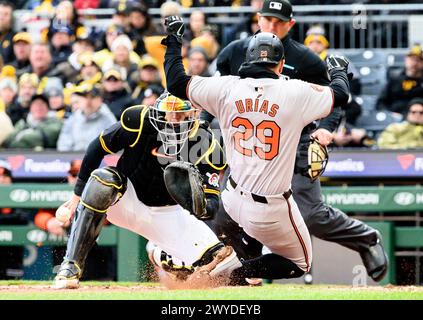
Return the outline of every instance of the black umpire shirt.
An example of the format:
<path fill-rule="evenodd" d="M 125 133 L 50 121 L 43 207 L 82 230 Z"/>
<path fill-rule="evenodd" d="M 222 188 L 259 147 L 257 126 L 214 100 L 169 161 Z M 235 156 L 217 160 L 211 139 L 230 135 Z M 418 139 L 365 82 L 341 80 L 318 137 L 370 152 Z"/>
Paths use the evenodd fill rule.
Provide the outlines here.
<path fill-rule="evenodd" d="M 169 163 L 178 159 L 164 154 L 162 143 L 156 130 L 149 121 L 148 108 L 143 106 L 134 106 L 125 110 L 122 115 L 120 121 L 105 130 L 95 139 L 91 142 L 84 157 L 74 191 L 80 197 L 92 171 L 99 167 L 104 156 L 111 153 L 115 153 L 124 150 L 117 163 L 118 171 L 131 180 L 136 192 L 138 199 L 148 206 L 158 206 L 175 205 L 176 203 L 168 193 L 164 183 L 163 170 Z M 207 209 L 209 212 L 209 204 L 218 207 L 219 184 L 218 183 L 220 171 L 226 166 L 223 151 L 206 123 L 198 123 L 197 127 L 183 147 L 178 160 L 183 160 L 195 164 L 202 175 L 207 199 Z"/>
<path fill-rule="evenodd" d="M 292 79 L 298 79 L 312 83 L 322 85 L 329 85 L 330 81 L 328 77 L 327 69 L 325 63 L 307 47 L 292 39 L 288 34 L 282 41 L 285 53 L 285 62 L 282 74 Z M 245 61 L 246 53 L 251 36 L 244 39 L 233 41 L 221 51 L 217 58 L 217 69 L 221 75 L 238 75 L 238 71 L 241 64 Z M 321 120 L 319 124 L 319 128 L 324 128 L 331 132 L 337 128 L 342 114 L 340 108 L 336 108 L 328 117 Z M 304 128 L 303 133 L 309 135 L 311 131 L 316 128 L 313 123 Z"/>

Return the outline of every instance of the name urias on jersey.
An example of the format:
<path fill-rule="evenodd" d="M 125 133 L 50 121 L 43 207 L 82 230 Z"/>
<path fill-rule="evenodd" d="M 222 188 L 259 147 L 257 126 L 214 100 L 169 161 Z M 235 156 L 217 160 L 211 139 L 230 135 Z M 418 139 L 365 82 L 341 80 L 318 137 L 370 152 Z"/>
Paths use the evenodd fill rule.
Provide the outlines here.
<path fill-rule="evenodd" d="M 248 98 L 246 99 L 242 99 L 235 101 L 235 105 L 237 109 L 240 114 L 247 112 L 258 112 L 266 114 L 270 116 L 271 117 L 275 117 L 279 109 L 279 105 L 275 104 L 276 103 L 271 103 L 267 100 L 262 100 L 258 98 L 262 95 L 258 95 L 260 96 L 255 99 Z"/>

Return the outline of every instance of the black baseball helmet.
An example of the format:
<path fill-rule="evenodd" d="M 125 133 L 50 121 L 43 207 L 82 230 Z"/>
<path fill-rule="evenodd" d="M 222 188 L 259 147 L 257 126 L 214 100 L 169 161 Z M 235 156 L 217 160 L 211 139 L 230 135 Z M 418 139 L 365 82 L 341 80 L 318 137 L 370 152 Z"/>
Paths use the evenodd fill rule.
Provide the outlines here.
<path fill-rule="evenodd" d="M 252 37 L 249 43 L 246 55 L 246 62 L 250 63 L 259 64 L 278 64 L 284 57 L 284 50 L 283 45 L 280 39 L 275 35 L 271 33 L 265 32 L 260 32 Z"/>

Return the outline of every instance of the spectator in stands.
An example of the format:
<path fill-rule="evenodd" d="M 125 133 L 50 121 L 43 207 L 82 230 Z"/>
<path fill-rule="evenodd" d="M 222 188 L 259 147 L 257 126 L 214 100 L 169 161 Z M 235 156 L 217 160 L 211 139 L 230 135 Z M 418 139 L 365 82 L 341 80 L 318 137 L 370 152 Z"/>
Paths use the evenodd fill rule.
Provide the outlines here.
<path fill-rule="evenodd" d="M 55 68 L 60 75 L 62 75 L 63 81 L 66 85 L 75 83 L 79 80 L 77 79 L 81 66 L 81 62 L 85 56 L 92 56 L 94 53 L 94 41 L 86 34 L 82 34 L 73 42 L 72 47 L 72 52 L 69 56 L 67 60 L 60 63 Z"/>
<path fill-rule="evenodd" d="M 111 69 L 104 73 L 102 82 L 104 102 L 110 109 L 115 116 L 118 121 L 122 113 L 125 109 L 135 104 L 130 94 L 125 81 L 122 76 L 120 70 L 116 69 Z"/>
<path fill-rule="evenodd" d="M 66 119 L 70 116 L 72 112 L 70 107 L 64 103 L 64 95 L 63 88 L 59 86 L 51 86 L 47 88 L 46 87 L 45 94 L 49 100 L 49 104 L 52 111 L 55 112 L 57 118 L 62 119 Z"/>
<path fill-rule="evenodd" d="M 160 7 L 160 8 L 161 23 L 159 27 L 162 28 L 159 30 L 162 35 L 166 34 L 164 26 L 165 20 L 165 18 L 170 16 L 177 15 L 181 16 L 181 11 L 182 7 L 181 6 L 178 2 L 172 1 L 164 1 Z"/>
<path fill-rule="evenodd" d="M 85 86 L 74 92 L 82 97 L 80 108 L 73 113 L 65 122 L 60 134 L 57 145 L 58 151 L 85 151 L 91 141 L 99 135 L 102 131 L 115 123 L 116 119 L 106 104 L 104 104 L 100 90 L 97 86 Z"/>
<path fill-rule="evenodd" d="M 68 28 L 72 30 L 76 37 L 79 37 L 81 34 L 86 33 L 86 29 L 80 21 L 76 10 L 73 1 L 64 0 L 66 1 L 60 1 L 55 8 L 53 18 L 51 19 L 46 40 L 51 41 L 53 33 L 53 29 L 58 28 L 58 26 L 64 25 L 68 27 Z"/>
<path fill-rule="evenodd" d="M 152 85 L 148 85 L 141 96 L 135 100 L 135 104 L 140 104 L 149 105 L 154 104 L 154 102 L 164 91 L 164 87 L 160 84 L 150 84 Z"/>
<path fill-rule="evenodd" d="M 328 48 L 330 47 L 330 43 L 326 37 L 325 31 L 322 25 L 313 25 L 308 29 L 306 33 L 306 37 L 304 41 L 304 45 L 306 46 L 319 56 L 323 60 L 327 59 L 328 52 Z M 349 72 L 353 73 L 353 78 L 350 82 L 350 90 L 353 95 L 359 95 L 361 91 L 360 76 L 358 71 L 351 61 L 349 64 Z"/>
<path fill-rule="evenodd" d="M 116 38 L 121 35 L 125 35 L 125 31 L 124 31 L 123 27 L 116 25 L 112 25 L 108 27 L 103 36 L 103 42 L 101 46 L 103 48 L 99 51 L 95 52 L 94 56 L 94 60 L 98 66 L 102 68 L 104 63 L 108 60 L 113 59 L 113 54 L 111 51 L 112 45 Z M 130 58 L 131 62 L 138 64 L 141 58 L 131 49 Z"/>
<path fill-rule="evenodd" d="M 0 111 L 0 129 L 1 127 L 0 134 L 0 146 L 1 146 L 8 136 L 12 133 L 14 129 L 13 124 L 11 120 L 7 114 L 3 111 Z"/>
<path fill-rule="evenodd" d="M 400 123 L 394 123 L 389 125 L 380 135 L 378 141 L 378 147 L 386 149 L 400 149 L 419 148 L 423 148 L 423 97 L 412 99 L 408 105 L 408 110 L 406 120 Z"/>
<path fill-rule="evenodd" d="M 120 2 L 111 5 L 110 7 L 115 9 L 114 13 L 112 15 L 112 24 L 122 26 L 126 32 L 127 30 L 128 32 L 129 22 L 129 12 L 127 6 L 128 5 L 124 2 L 118 1 Z"/>
<path fill-rule="evenodd" d="M 23 268 L 23 264 L 24 246 L 0 246 L 0 279 L 18 279 L 22 278 L 24 273 Z M 27 225 L 31 219 L 33 214 L 30 210 L 6 208 L 0 208 L 0 225 Z M 12 169 L 8 161 L 4 159 L 0 159 L 0 185 L 10 185 L 13 181 Z"/>
<path fill-rule="evenodd" d="M 30 63 L 29 59 L 31 48 L 31 44 L 32 42 L 30 34 L 27 32 L 18 32 L 13 38 L 13 48 L 14 54 L 16 59 L 11 64 L 16 70 L 16 74 L 18 78 L 24 71 L 24 69 L 28 67 Z"/>
<path fill-rule="evenodd" d="M 2 110 L 9 114 L 11 109 L 12 110 L 13 110 L 17 108 L 17 96 L 18 88 L 16 83 L 14 79 L 8 77 L 0 79 L 0 100 L 2 104 Z"/>
<path fill-rule="evenodd" d="M 129 32 L 128 34 L 133 43 L 134 47 L 134 51 L 140 56 L 145 55 L 146 51 L 144 43 L 144 37 L 158 34 L 158 30 L 148 13 L 148 8 L 145 4 L 141 3 L 134 3 L 129 8 Z"/>
<path fill-rule="evenodd" d="M 333 146 L 338 147 L 349 147 L 347 148 L 355 147 L 359 147 L 364 148 L 371 147 L 375 145 L 375 140 L 370 137 L 365 129 L 361 128 L 357 128 L 343 121 L 342 121 L 340 125 L 337 130 L 333 134 Z"/>
<path fill-rule="evenodd" d="M 201 29 L 201 31 L 200 36 L 197 37 L 191 41 L 191 47 L 197 47 L 197 46 L 201 47 L 206 51 L 209 61 L 213 61 L 219 52 L 220 46 L 217 40 L 217 30 L 214 26 L 208 25 Z"/>
<path fill-rule="evenodd" d="M 144 90 L 150 85 L 155 84 L 161 87 L 161 77 L 158 64 L 156 60 L 149 56 L 145 54 L 142 58 L 138 66 L 138 70 L 137 74 L 133 75 L 130 80 L 129 84 L 132 89 L 132 98 L 139 104 L 143 99 L 144 94 Z"/>
<path fill-rule="evenodd" d="M 348 105 L 345 109 L 341 122 L 337 130 L 333 134 L 333 145 L 339 147 L 369 147 L 374 144 L 374 140 L 369 138 L 365 129 L 355 127 L 355 122 L 361 113 L 361 107 L 355 100 L 354 95 L 359 95 L 361 88 L 359 73 L 350 61 L 349 70 L 353 75 L 353 77 L 350 81 L 351 96 Z M 324 28 L 320 25 L 313 25 L 307 30 L 304 44 L 315 53 L 324 61 L 328 55 L 329 42 L 326 37 Z"/>
<path fill-rule="evenodd" d="M 201 10 L 193 10 L 190 16 L 188 27 L 184 35 L 184 38 L 188 41 L 190 41 L 195 38 L 200 36 L 201 34 L 202 29 L 207 25 L 206 16 Z"/>
<path fill-rule="evenodd" d="M 162 85 L 165 85 L 164 80 L 165 76 L 163 66 L 164 61 L 165 47 L 161 43 L 163 38 L 166 33 L 164 27 L 165 17 L 176 15 L 181 16 L 181 8 L 180 4 L 174 1 L 167 1 L 162 4 L 160 8 L 161 22 L 158 28 L 159 35 L 153 36 L 147 36 L 144 38 L 144 42 L 147 53 L 157 61 L 160 67 L 161 78 L 163 79 Z M 183 62 L 186 70 L 188 67 L 188 62 L 184 55 Z M 183 51 L 189 42 L 183 40 Z"/>
<path fill-rule="evenodd" d="M 0 51 L 0 55 L 2 56 L 4 64 L 9 64 L 13 62 L 15 57 L 13 51 L 12 40 L 14 36 L 13 27 L 13 7 L 12 2 L 0 0 L 0 44 L 1 42 Z"/>
<path fill-rule="evenodd" d="M 79 85 L 85 83 L 89 83 L 93 85 L 101 81 L 102 75 L 101 69 L 95 62 L 93 58 L 93 55 L 89 54 L 85 55 L 80 56 L 80 65 L 81 65 L 79 73 L 75 80 L 75 84 Z"/>
<path fill-rule="evenodd" d="M 14 131 L 6 140 L 3 145 L 8 148 L 23 148 L 32 149 L 39 151 L 48 148 L 56 148 L 56 144 L 62 125 L 62 121 L 56 117 L 54 112 L 50 112 L 48 99 L 45 95 L 37 94 L 31 98 L 29 113 L 26 119 L 22 119 L 16 123 Z"/>
<path fill-rule="evenodd" d="M 105 61 L 102 67 L 103 72 L 104 72 L 112 68 L 119 69 L 123 77 L 128 79 L 131 78 L 132 74 L 136 73 L 138 69 L 138 65 L 130 60 L 130 53 L 133 52 L 133 47 L 131 41 L 127 35 L 119 35 L 113 42 L 111 47 L 112 57 Z"/>
<path fill-rule="evenodd" d="M 36 74 L 25 73 L 19 78 L 18 89 L 18 94 L 16 104 L 14 104 L 7 109 L 7 113 L 14 124 L 15 124 L 20 120 L 26 118 L 29 112 L 29 105 L 32 97 L 36 92 L 37 88 L 39 84 L 39 80 Z"/>
<path fill-rule="evenodd" d="M 30 59 L 30 66 L 24 69 L 24 73 L 35 73 L 40 80 L 41 91 L 43 90 L 48 78 L 55 77 L 61 77 L 62 75 L 54 67 L 52 63 L 52 57 L 49 45 L 44 43 L 36 43 L 31 46 Z"/>
<path fill-rule="evenodd" d="M 70 55 L 68 60 L 71 65 L 74 69 L 79 71 L 81 67 L 81 63 L 80 65 L 81 59 L 85 56 L 91 56 L 94 54 L 95 50 L 95 44 L 93 39 L 86 33 L 85 33 L 76 37 L 76 39 L 72 46 L 72 54 Z"/>
<path fill-rule="evenodd" d="M 163 87 L 158 85 L 152 84 L 147 87 L 144 93 L 144 96 L 142 101 L 141 102 L 142 105 L 151 106 L 153 106 L 156 101 L 164 91 L 164 89 Z"/>
<path fill-rule="evenodd" d="M 405 58 L 405 68 L 396 74 L 390 74 L 388 80 L 387 84 L 378 100 L 377 109 L 386 109 L 390 111 L 406 115 L 408 110 L 407 105 L 414 98 L 423 97 L 423 52 L 421 46 L 413 46 Z"/>
<path fill-rule="evenodd" d="M 52 63 L 56 66 L 61 63 L 67 61 L 69 57 L 72 53 L 72 45 L 71 38 L 74 33 L 70 26 L 62 24 L 57 25 L 51 28 L 51 46 L 53 59 Z"/>
<path fill-rule="evenodd" d="M 73 114 L 78 110 L 82 108 L 83 103 L 85 103 L 85 101 L 84 97 L 79 94 L 76 91 L 72 91 L 70 98 L 70 102 L 71 112 Z M 83 85 L 79 86 L 77 87 L 82 87 Z M 88 84 L 84 84 L 85 86 Z M 76 89 L 77 88 L 73 89 L 76 90 Z"/>
<path fill-rule="evenodd" d="M 248 37 L 254 34 L 259 30 L 257 13 L 261 10 L 264 0 L 251 0 L 253 1 L 248 1 L 244 5 L 248 6 L 249 5 L 253 8 L 252 12 L 247 17 L 243 18 L 241 22 L 234 26 L 225 28 L 221 31 L 223 32 L 222 39 L 222 47 L 224 47 L 231 42 L 237 39 L 243 39 Z"/>
<path fill-rule="evenodd" d="M 208 56 L 205 50 L 201 47 L 192 47 L 189 52 L 188 55 L 189 66 L 188 75 L 199 75 L 204 77 L 208 77 L 211 76 L 208 70 Z"/>

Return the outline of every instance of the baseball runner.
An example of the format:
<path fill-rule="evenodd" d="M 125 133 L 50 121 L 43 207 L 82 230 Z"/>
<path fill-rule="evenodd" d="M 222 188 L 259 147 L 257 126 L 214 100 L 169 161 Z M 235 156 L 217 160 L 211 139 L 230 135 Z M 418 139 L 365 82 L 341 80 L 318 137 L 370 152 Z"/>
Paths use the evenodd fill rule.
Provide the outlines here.
<path fill-rule="evenodd" d="M 219 193 L 218 173 L 226 165 L 222 156 L 223 151 L 206 125 L 198 121 L 197 112 L 190 103 L 165 93 L 156 102 L 154 106 L 134 106 L 124 111 L 119 122 L 102 132 L 99 137 L 92 141 L 84 157 L 72 199 L 61 205 L 75 212 L 66 254 L 55 279 L 55 288 L 78 288 L 86 257 L 100 233 L 103 223 L 106 218 L 113 224 L 131 230 L 158 245 L 171 256 L 165 262 L 160 257 L 156 260 L 167 271 L 185 279 L 196 268 L 213 263 L 215 273 L 224 272 L 232 267 L 239 265 L 239 261 L 231 247 L 224 246 L 209 227 L 201 219 L 209 218 L 217 210 Z M 109 153 L 115 153 L 123 150 L 116 167 L 108 167 L 98 168 L 104 156 Z M 175 184 L 179 189 L 175 195 Z M 198 193 L 197 198 L 190 197 Z M 183 207 L 177 204 L 174 197 Z M 190 185 L 183 184 L 190 181 Z"/>
<path fill-rule="evenodd" d="M 271 252 L 255 259 L 242 261 L 242 266 L 232 271 L 231 278 L 264 278 L 273 279 L 299 277 L 310 269 L 312 260 L 311 243 L 309 233 L 297 206 L 291 195 L 290 185 L 294 169 L 296 149 L 303 127 L 315 120 L 325 117 L 332 112 L 333 106 L 343 105 L 347 102 L 349 90 L 346 71 L 348 63 L 344 58 L 331 56 L 328 61 L 328 69 L 332 80 L 327 88 L 297 80 L 288 80 L 280 76 L 284 62 L 284 49 L 282 43 L 273 33 L 259 33 L 250 40 L 247 50 L 246 61 L 240 76 L 227 76 L 207 78 L 199 76 L 190 77 L 186 75 L 182 64 L 181 46 L 184 29 L 184 23 L 180 17 L 172 16 L 166 19 L 167 36 L 162 43 L 167 46 L 164 65 L 169 92 L 182 99 L 189 99 L 196 108 L 204 109 L 217 118 L 222 130 L 227 159 L 231 172 L 228 183 L 221 196 L 223 205 L 229 216 L 243 228 L 248 235 L 256 239 L 269 248 Z"/>
<path fill-rule="evenodd" d="M 337 127 L 342 114 L 335 108 L 334 112 L 317 123 L 311 123 L 303 129 L 297 149 L 292 187 L 293 196 L 299 207 L 304 220 L 311 234 L 326 241 L 332 241 L 355 251 L 359 253 L 369 276 L 376 281 L 380 281 L 386 275 L 388 262 L 379 232 L 359 220 L 348 217 L 345 213 L 324 203 L 321 194 L 321 188 L 319 179 L 310 179 L 308 157 L 308 150 L 311 136 L 317 139 L 324 146 L 329 145 L 334 137 L 332 133 Z M 297 79 L 321 85 L 328 85 L 329 81 L 324 61 L 303 45 L 292 39 L 288 33 L 295 24 L 291 3 L 287 0 L 266 0 L 259 14 L 258 23 L 261 31 L 274 33 L 283 43 L 285 50 L 285 66 L 282 73 L 292 79 Z M 213 228 L 217 234 L 225 234 L 228 242 L 230 237 L 241 238 L 229 242 L 234 245 L 238 255 L 248 257 L 256 256 L 261 254 L 261 244 L 245 235 L 240 235 L 241 230 L 223 213 L 215 216 L 212 223 Z M 221 75 L 240 75 L 240 67 L 244 60 L 251 37 L 235 41 L 231 43 L 221 51 L 217 59 L 217 69 Z"/>

